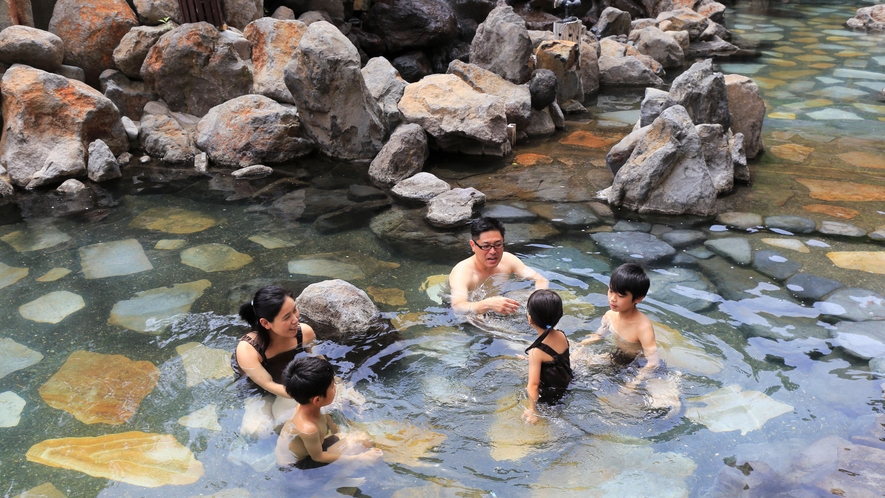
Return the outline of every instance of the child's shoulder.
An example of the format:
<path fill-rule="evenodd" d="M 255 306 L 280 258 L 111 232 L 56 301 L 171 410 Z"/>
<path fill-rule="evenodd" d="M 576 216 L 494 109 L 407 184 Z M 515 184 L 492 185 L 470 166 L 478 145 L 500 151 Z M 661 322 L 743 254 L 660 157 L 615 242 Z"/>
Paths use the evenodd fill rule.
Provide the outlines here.
<path fill-rule="evenodd" d="M 318 422 L 317 420 L 312 420 L 302 417 L 297 417 L 286 422 L 283 429 L 284 431 L 288 428 L 293 431 L 302 434 L 311 434 L 319 431 Z M 326 415 L 320 415 L 323 417 Z"/>

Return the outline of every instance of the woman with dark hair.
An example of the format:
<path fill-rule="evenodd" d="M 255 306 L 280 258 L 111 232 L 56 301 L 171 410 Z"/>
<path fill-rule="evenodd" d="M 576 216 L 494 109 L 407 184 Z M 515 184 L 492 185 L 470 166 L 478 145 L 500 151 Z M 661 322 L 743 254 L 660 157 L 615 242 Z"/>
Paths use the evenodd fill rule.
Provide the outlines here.
<path fill-rule="evenodd" d="M 267 286 L 257 291 L 252 301 L 241 306 L 239 312 L 240 317 L 250 325 L 251 331 L 241 337 L 232 358 L 232 366 L 238 374 L 247 376 L 252 392 L 257 395 L 247 400 L 241 432 L 254 435 L 274 429 L 276 419 L 286 420 L 295 406 L 283 384 L 283 371 L 290 361 L 299 353 L 306 350 L 315 339 L 315 333 L 309 325 L 299 323 L 299 315 L 292 293 L 278 286 Z"/>

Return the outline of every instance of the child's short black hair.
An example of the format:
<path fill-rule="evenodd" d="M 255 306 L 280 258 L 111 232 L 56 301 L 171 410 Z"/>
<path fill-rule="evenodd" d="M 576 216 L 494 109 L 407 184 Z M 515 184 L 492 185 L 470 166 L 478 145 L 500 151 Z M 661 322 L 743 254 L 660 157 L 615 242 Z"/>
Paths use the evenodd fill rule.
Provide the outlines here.
<path fill-rule="evenodd" d="M 650 284 L 649 279 L 642 267 L 634 263 L 625 263 L 616 268 L 612 274 L 609 285 L 610 289 L 620 294 L 631 293 L 634 301 L 647 295 Z"/>
<path fill-rule="evenodd" d="M 534 324 L 545 329 L 554 327 L 563 315 L 563 307 L 561 298 L 556 292 L 546 289 L 540 289 L 533 292 L 528 299 L 526 306 L 528 313 Z"/>
<path fill-rule="evenodd" d="M 477 238 L 483 233 L 490 231 L 499 231 L 502 237 L 505 235 L 505 230 L 503 224 L 498 219 L 490 217 L 482 217 L 474 220 L 471 224 L 471 236 L 474 240 Z"/>
<path fill-rule="evenodd" d="M 302 356 L 291 361 L 286 367 L 283 373 L 283 379 L 286 391 L 295 401 L 302 405 L 308 404 L 314 396 L 324 396 L 334 380 L 334 370 L 328 360 L 318 357 Z"/>

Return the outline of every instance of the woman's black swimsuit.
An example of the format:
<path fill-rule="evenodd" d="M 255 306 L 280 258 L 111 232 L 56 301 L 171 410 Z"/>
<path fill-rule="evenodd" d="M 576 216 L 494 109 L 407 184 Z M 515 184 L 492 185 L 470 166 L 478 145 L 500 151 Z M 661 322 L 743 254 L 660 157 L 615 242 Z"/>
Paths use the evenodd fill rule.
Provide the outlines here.
<path fill-rule="evenodd" d="M 538 403 L 551 404 L 558 402 L 566 391 L 573 377 L 573 373 L 570 364 L 569 348 L 567 347 L 562 353 L 558 353 L 549 346 L 543 343 L 552 329 L 552 326 L 539 336 L 525 351 L 527 355 L 531 349 L 536 348 L 550 355 L 554 359 L 541 363 L 539 394 Z"/>
<path fill-rule="evenodd" d="M 282 375 L 285 368 L 298 354 L 304 351 L 303 344 L 303 336 L 301 326 L 299 325 L 296 333 L 297 345 L 295 348 L 278 354 L 270 358 L 266 357 L 266 346 L 258 337 L 252 338 L 247 334 L 241 337 L 238 341 L 244 341 L 251 345 L 259 354 L 262 358 L 261 365 L 271 376 L 274 382 L 281 384 L 283 383 Z M 265 395 L 269 393 L 249 379 L 248 384 L 250 394 L 258 394 Z M 247 376 L 239 365 L 236 356 L 236 352 L 234 352 L 231 359 L 231 367 L 241 376 Z"/>

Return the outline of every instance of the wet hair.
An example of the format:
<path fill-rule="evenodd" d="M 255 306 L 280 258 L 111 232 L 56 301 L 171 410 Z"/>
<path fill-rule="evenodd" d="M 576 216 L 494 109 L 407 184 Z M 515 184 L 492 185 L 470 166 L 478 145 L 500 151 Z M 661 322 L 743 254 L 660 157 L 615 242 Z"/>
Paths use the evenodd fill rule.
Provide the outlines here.
<path fill-rule="evenodd" d="M 302 405 L 308 404 L 314 396 L 324 396 L 334 380 L 334 371 L 330 362 L 324 358 L 307 356 L 300 356 L 291 361 L 284 370 L 282 378 L 287 393 L 298 403 Z"/>
<path fill-rule="evenodd" d="M 471 237 L 474 239 L 478 238 L 481 234 L 490 231 L 499 231 L 502 237 L 504 236 L 505 232 L 504 226 L 497 218 L 487 217 L 482 217 L 474 220 L 470 225 Z"/>
<path fill-rule="evenodd" d="M 609 288 L 615 292 L 622 294 L 631 293 L 634 301 L 647 295 L 650 284 L 649 279 L 642 267 L 634 263 L 625 263 L 616 268 L 613 272 L 610 281 Z"/>
<path fill-rule="evenodd" d="M 545 329 L 554 327 L 563 315 L 563 307 L 561 297 L 554 291 L 547 289 L 541 289 L 533 292 L 528 299 L 526 306 L 528 313 L 534 324 Z"/>
<path fill-rule="evenodd" d="M 272 322 L 279 313 L 287 297 L 294 299 L 293 293 L 279 286 L 271 285 L 262 288 L 255 293 L 253 300 L 240 306 L 239 312 L 239 316 L 250 325 L 253 331 L 255 331 L 263 344 L 269 345 L 270 338 L 269 331 L 260 324 L 260 317 Z"/>

